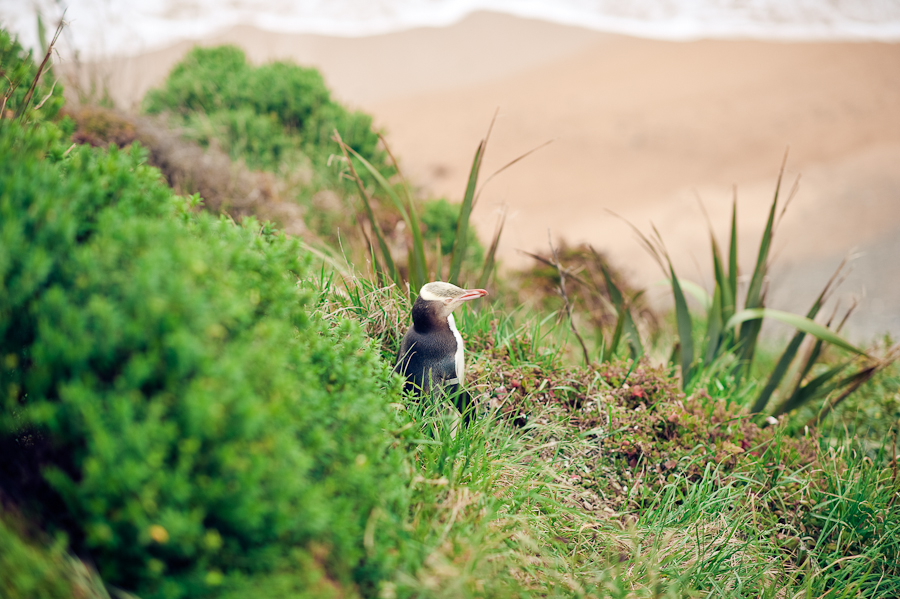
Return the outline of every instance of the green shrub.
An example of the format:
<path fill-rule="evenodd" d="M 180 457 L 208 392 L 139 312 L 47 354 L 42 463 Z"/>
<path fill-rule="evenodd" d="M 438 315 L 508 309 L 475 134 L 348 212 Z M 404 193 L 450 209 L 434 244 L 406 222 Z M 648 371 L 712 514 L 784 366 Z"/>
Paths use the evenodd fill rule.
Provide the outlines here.
<path fill-rule="evenodd" d="M 0 125 L 0 371 L 0 449 L 15 468 L 0 467 L 0 485 L 37 518 L 69 532 L 76 550 L 89 555 L 106 581 L 145 597 L 199 597 L 217 594 L 273 572 L 292 579 L 288 588 L 343 588 L 342 595 L 373 587 L 386 573 L 383 549 L 363 550 L 363 534 L 373 508 L 391 505 L 393 489 L 405 489 L 401 453 L 389 452 L 392 417 L 387 405 L 400 391 L 357 327 L 345 322 L 331 326 L 310 315 L 311 296 L 297 284 L 309 267 L 297 244 L 251 221 L 245 228 L 203 213 L 196 215 L 161 182 L 158 170 L 144 166 L 142 148 L 98 150 L 83 145 L 63 159 L 62 133 L 51 124 L 28 128 L 5 120 Z"/>
<path fill-rule="evenodd" d="M 444 198 L 424 202 L 420 219 L 425 227 L 423 238 L 433 247 L 439 238 L 442 256 L 448 256 L 452 253 L 460 210 L 460 204 L 452 204 Z M 473 229 L 468 229 L 467 253 L 464 259 L 473 271 L 484 261 L 484 249 Z"/>
<path fill-rule="evenodd" d="M 372 118 L 364 113 L 349 111 L 332 100 L 319 71 L 285 62 L 276 62 L 257 67 L 249 65 L 242 50 L 231 45 L 212 48 L 195 48 L 173 69 L 163 86 L 148 93 L 144 102 L 144 111 L 153 114 L 167 112 L 176 116 L 188 135 L 202 144 L 218 143 L 235 159 L 244 159 L 250 167 L 273 171 L 289 169 L 296 164 L 296 154 L 301 151 L 319 169 L 325 169 L 329 155 L 337 149 L 330 138 L 336 128 L 348 144 L 386 173 L 390 173 L 384 152 L 377 149 L 378 135 L 372 129 Z"/>
<path fill-rule="evenodd" d="M 293 141 L 286 133 L 282 126 L 272 114 L 258 114 L 248 107 L 215 112 L 208 115 L 204 113 L 194 113 L 188 116 L 186 122 L 187 137 L 206 148 L 213 139 L 227 151 L 232 160 L 244 160 L 249 167 L 259 169 L 288 162 L 294 163 L 303 153 L 294 147 Z"/>

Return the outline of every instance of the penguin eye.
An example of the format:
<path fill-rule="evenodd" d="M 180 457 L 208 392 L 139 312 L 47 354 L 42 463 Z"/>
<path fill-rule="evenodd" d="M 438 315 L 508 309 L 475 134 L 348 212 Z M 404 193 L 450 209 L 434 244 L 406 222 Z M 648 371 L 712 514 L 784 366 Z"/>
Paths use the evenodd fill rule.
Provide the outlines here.
<path fill-rule="evenodd" d="M 449 304 L 448 305 L 453 301 L 453 298 L 447 298 L 443 300 L 445 304 Z"/>

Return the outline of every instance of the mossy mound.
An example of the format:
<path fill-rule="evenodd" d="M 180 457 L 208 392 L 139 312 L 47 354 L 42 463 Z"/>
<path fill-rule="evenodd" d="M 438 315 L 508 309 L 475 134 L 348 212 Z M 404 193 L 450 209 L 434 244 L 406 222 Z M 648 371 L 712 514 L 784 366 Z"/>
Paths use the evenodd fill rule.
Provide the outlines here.
<path fill-rule="evenodd" d="M 475 377 L 489 368 L 502 384 L 489 386 L 487 401 L 505 417 L 520 426 L 529 426 L 536 414 L 555 414 L 551 418 L 565 423 L 566 434 L 585 439 L 579 455 L 573 458 L 571 482 L 600 496 L 606 509 L 613 511 L 641 505 L 646 499 L 628 492 L 638 479 L 650 496 L 668 484 L 679 484 L 685 488 L 713 472 L 718 477 L 759 462 L 764 455 L 768 461 L 778 460 L 797 468 L 814 461 L 815 445 L 806 439 L 785 437 L 774 427 L 763 428 L 757 425 L 740 406 L 713 399 L 702 389 L 685 396 L 667 368 L 628 361 L 603 364 L 594 369 L 564 367 L 559 364 L 538 364 L 533 360 L 522 360 L 532 346 L 526 335 L 497 345 L 492 334 L 477 333 L 470 344 L 482 351 L 482 359 L 472 363 Z M 769 455 L 777 447 L 777 456 Z"/>

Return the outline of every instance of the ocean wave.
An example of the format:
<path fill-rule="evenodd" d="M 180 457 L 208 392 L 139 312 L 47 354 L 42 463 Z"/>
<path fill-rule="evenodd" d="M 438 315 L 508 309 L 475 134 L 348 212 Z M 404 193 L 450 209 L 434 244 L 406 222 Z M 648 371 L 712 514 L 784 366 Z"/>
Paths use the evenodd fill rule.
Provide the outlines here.
<path fill-rule="evenodd" d="M 194 40 L 237 25 L 251 25 L 268 31 L 343 36 L 377 35 L 417 27 L 442 27 L 455 23 L 474 11 L 485 10 L 614 33 L 664 40 L 723 39 L 752 39 L 794 41 L 900 41 L 900 3 L 896 0 L 448 0 L 232 0 L 226 3 L 215 0 L 74 0 L 68 4 L 66 19 L 70 24 L 64 45 L 86 57 L 134 54 L 162 47 L 181 40 Z M 55 22 L 66 3 L 55 0 L 0 0 L 0 23 L 18 34 L 23 44 L 38 47 L 36 15 L 40 11 L 48 22 Z"/>

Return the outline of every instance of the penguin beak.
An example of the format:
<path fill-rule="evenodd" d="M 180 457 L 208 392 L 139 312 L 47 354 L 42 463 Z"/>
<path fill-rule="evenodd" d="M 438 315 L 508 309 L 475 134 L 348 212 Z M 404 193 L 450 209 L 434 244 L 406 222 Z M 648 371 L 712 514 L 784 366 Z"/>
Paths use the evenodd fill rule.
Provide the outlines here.
<path fill-rule="evenodd" d="M 487 291 L 483 289 L 467 289 L 464 293 L 456 298 L 460 302 L 479 298 L 488 295 Z"/>
<path fill-rule="evenodd" d="M 444 300 L 446 307 L 444 312 L 447 316 L 457 308 L 467 301 L 479 298 L 488 295 L 487 291 L 483 289 L 465 289 L 462 294 L 453 298 L 448 298 Z"/>

